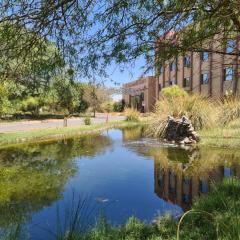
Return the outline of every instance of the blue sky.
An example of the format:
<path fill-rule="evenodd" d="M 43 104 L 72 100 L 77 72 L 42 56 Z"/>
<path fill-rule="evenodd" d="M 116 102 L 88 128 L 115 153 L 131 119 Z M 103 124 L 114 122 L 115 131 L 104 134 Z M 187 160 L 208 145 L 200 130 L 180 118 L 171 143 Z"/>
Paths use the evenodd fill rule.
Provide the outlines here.
<path fill-rule="evenodd" d="M 110 76 L 104 82 L 107 87 L 110 87 L 121 88 L 124 83 L 130 82 L 135 80 L 142 76 L 144 71 L 143 67 L 144 67 L 145 62 L 144 58 L 139 58 L 135 63 L 134 65 L 127 65 L 122 69 L 117 65 L 116 64 L 112 64 L 107 70 L 107 74 Z M 113 99 L 117 101 L 122 99 L 122 95 L 120 94 L 114 94 L 113 97 Z"/>
<path fill-rule="evenodd" d="M 138 59 L 137 59 L 134 65 L 135 66 L 130 66 L 130 64 L 127 66 L 122 70 L 121 70 L 119 66 L 115 65 L 112 64 L 107 70 L 109 77 L 106 81 L 105 84 L 107 87 L 117 87 L 121 88 L 123 84 L 136 80 L 143 75 L 144 71 L 145 61 L 143 57 L 142 57 Z M 117 95 L 117 94 L 113 96 L 114 100 L 119 100 L 123 97 L 121 95 Z M 155 74 L 152 72 L 150 72 L 145 75 L 151 75 Z"/>

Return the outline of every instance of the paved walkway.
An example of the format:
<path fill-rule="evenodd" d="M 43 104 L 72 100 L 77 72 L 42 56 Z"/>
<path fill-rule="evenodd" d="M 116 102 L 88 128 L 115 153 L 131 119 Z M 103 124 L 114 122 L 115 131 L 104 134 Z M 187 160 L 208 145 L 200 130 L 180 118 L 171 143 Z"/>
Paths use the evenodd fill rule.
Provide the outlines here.
<path fill-rule="evenodd" d="M 48 120 L 35 120 L 16 122 L 4 123 L 0 123 L 0 131 L 1 133 L 8 132 L 23 131 L 37 129 L 55 128 L 59 127 L 63 127 L 63 120 L 61 119 L 50 119 Z M 72 118 L 68 119 L 68 126 L 70 127 L 77 126 L 83 124 L 83 118 L 79 117 L 77 118 Z M 97 113 L 95 118 L 92 118 L 91 121 L 93 123 L 101 123 L 106 122 L 106 120 L 107 114 L 99 113 Z M 109 115 L 108 118 L 109 122 L 123 120 L 126 118 L 123 116 L 113 116 Z"/>

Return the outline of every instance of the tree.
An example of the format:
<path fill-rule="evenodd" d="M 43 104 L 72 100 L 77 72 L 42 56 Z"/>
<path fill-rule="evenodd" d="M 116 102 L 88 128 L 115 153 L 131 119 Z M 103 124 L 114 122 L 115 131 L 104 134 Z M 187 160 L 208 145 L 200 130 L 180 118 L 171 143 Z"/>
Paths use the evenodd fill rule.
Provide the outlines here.
<path fill-rule="evenodd" d="M 145 1 L 141 0 L 117 0 L 113 1 L 73 0 L 47 1 L 40 0 L 32 2 L 25 0 L 23 1 L 2 1 L 0 4 L 0 23 L 13 22 L 25 27 L 32 34 L 30 38 L 34 40 L 39 35 L 56 40 L 65 57 L 77 60 L 77 65 L 83 75 L 90 74 L 95 77 L 96 73 L 104 75 L 106 66 L 112 62 L 123 64 L 135 61 L 136 58 L 143 55 L 146 59 L 148 64 L 144 68 L 152 67 L 154 62 L 154 53 L 156 49 L 156 43 L 160 36 L 172 31 L 176 32 L 175 38 L 182 40 L 174 43 L 171 41 L 161 41 L 161 50 L 165 53 L 160 55 L 162 59 L 178 55 L 186 51 L 202 51 L 219 52 L 223 54 L 229 54 L 222 50 L 218 49 L 213 49 L 208 45 L 202 45 L 207 40 L 212 39 L 215 34 L 223 34 L 224 40 L 232 37 L 240 32 L 240 5 L 239 0 L 195 0 L 191 1 L 187 0 L 172 0 L 168 1 L 162 0 Z M 5 37 L 11 42 L 9 36 Z M 235 55 L 240 53 L 230 53 Z"/>
<path fill-rule="evenodd" d="M 22 84 L 28 87 L 28 90 L 36 94 L 38 89 L 41 87 L 46 87 L 49 83 L 51 77 L 55 75 L 60 69 L 64 67 L 64 63 L 63 58 L 55 44 L 45 39 L 40 35 L 36 35 L 28 31 L 25 27 L 15 23 L 8 22 L 0 24 L 0 42 L 2 43 L 1 48 L 0 62 L 1 66 L 0 71 L 0 76 L 1 80 L 11 80 Z"/>
<path fill-rule="evenodd" d="M 93 112 L 93 117 L 97 116 L 96 115 L 96 111 L 100 110 L 101 106 L 101 104 L 110 100 L 111 98 L 111 90 L 108 89 L 102 86 L 99 86 L 95 84 L 91 84 L 91 83 L 87 85 L 86 86 L 84 92 L 84 97 L 83 95 L 84 100 L 88 103 L 90 108 L 92 108 Z"/>

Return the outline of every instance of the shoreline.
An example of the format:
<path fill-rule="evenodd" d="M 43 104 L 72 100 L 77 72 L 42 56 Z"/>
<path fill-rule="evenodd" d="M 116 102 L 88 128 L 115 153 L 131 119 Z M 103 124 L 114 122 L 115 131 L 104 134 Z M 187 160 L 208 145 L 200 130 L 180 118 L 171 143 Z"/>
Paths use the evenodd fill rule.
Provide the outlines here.
<path fill-rule="evenodd" d="M 133 122 L 122 120 L 120 121 L 115 121 L 107 123 L 99 123 L 88 125 L 82 125 L 71 127 L 51 128 L 41 129 L 37 129 L 26 131 L 20 131 L 12 132 L 0 133 L 0 148 L 8 147 L 14 145 L 22 144 L 27 143 L 33 143 L 53 141 L 72 138 L 90 134 L 98 134 L 106 130 L 113 128 L 124 128 L 138 126 L 144 124 L 143 122 Z"/>

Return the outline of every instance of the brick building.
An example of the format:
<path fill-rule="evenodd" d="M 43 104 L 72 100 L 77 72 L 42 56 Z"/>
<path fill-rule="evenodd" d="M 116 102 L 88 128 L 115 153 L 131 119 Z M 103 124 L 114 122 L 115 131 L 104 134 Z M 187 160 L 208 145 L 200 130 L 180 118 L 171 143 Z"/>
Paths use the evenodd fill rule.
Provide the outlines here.
<path fill-rule="evenodd" d="M 134 81 L 123 85 L 123 98 L 125 102 L 126 106 L 135 108 L 141 112 L 147 112 L 152 111 L 156 102 L 156 98 L 158 94 L 157 92 L 158 78 L 154 76 L 150 76 L 146 77 L 142 77 L 137 80 Z"/>
<path fill-rule="evenodd" d="M 141 78 L 138 80 L 124 85 L 124 93 L 123 97 L 128 105 L 136 108 L 141 111 L 147 112 L 153 110 L 153 107 L 157 99 L 161 98 L 161 90 L 165 87 L 177 85 L 185 89 L 186 91 L 200 94 L 205 97 L 222 98 L 227 92 L 231 92 L 236 95 L 239 95 L 240 91 L 239 79 L 240 69 L 240 36 L 225 41 L 224 45 L 221 36 L 215 36 L 214 39 L 207 43 L 214 52 L 189 52 L 182 56 L 180 56 L 175 59 L 170 59 L 162 63 L 155 66 L 155 76 Z M 168 39 L 174 38 L 174 32 L 171 32 L 159 38 L 159 42 Z M 139 96 L 140 102 L 139 104 L 132 103 L 135 101 L 135 96 Z M 161 53 L 161 47 L 158 47 L 157 51 Z M 137 93 L 133 93 L 135 89 Z"/>
<path fill-rule="evenodd" d="M 162 88 L 173 85 L 177 85 L 185 89 L 186 91 L 191 92 L 198 93 L 206 97 L 222 98 L 227 91 L 231 91 L 236 95 L 240 93 L 240 87 L 238 83 L 239 77 L 239 69 L 240 59 L 239 55 L 240 45 L 239 37 L 232 39 L 224 40 L 225 44 L 223 42 L 223 38 L 216 36 L 212 40 L 207 43 L 214 52 L 201 51 L 203 52 L 191 52 L 187 53 L 183 56 L 180 56 L 175 59 L 171 59 L 163 63 L 155 68 L 156 75 L 158 78 L 158 92 L 160 97 Z M 171 38 L 175 34 L 165 35 Z M 157 50 L 161 53 L 161 48 Z M 227 53 L 225 54 L 219 54 L 221 53 Z"/>

